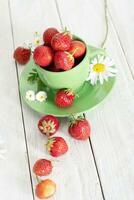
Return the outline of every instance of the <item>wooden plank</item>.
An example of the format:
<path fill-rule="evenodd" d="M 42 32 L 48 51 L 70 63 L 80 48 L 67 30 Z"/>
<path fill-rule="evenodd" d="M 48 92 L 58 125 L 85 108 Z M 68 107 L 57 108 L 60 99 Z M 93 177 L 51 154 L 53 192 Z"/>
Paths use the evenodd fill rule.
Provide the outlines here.
<path fill-rule="evenodd" d="M 58 134 L 64 137 L 68 142 L 70 150 L 69 150 L 68 154 L 58 159 L 61 162 L 55 162 L 55 167 L 53 173 L 50 178 L 54 179 L 58 186 L 57 192 L 54 198 L 56 200 L 65 200 L 72 199 L 72 195 L 78 200 L 87 200 L 92 199 L 99 200 L 103 199 L 102 196 L 99 182 L 96 171 L 92 154 L 90 147 L 88 142 L 78 142 L 69 137 L 67 133 L 67 119 L 63 119 L 61 124 L 61 128 Z M 19 2 L 16 0 L 11 0 L 11 8 L 13 25 L 15 41 L 15 46 L 21 44 L 28 39 L 32 41 L 32 36 L 34 31 L 38 31 L 43 32 L 44 29 L 49 26 L 54 26 L 60 29 L 60 21 L 56 9 L 55 2 L 53 1 L 42 0 L 37 2 L 36 0 Z M 41 135 L 37 129 L 37 122 L 41 115 L 39 115 L 28 108 L 27 106 L 23 105 L 23 111 L 27 136 L 27 139 L 31 166 L 33 165 L 36 159 L 43 157 L 50 158 L 48 154 L 44 151 L 44 143 L 46 143 L 46 138 Z M 36 183 L 35 176 L 33 176 L 34 185 Z M 21 71 L 20 66 L 18 66 L 19 74 Z M 21 8 L 18 11 L 18 7 Z"/>
<path fill-rule="evenodd" d="M 133 80 L 134 78 L 134 64 L 133 59 L 134 55 L 133 50 L 134 36 L 133 38 L 134 32 L 134 14 L 133 10 L 134 6 L 134 1 L 130 0 L 122 0 L 114 1 L 116 0 L 111 0 L 108 5 L 109 7 L 109 12 L 111 16 L 111 18 L 113 22 L 117 33 L 119 37 L 121 46 L 125 56 L 128 63 L 128 66 L 132 74 Z"/>
<path fill-rule="evenodd" d="M 25 143 L 24 132 L 22 123 L 22 119 L 18 91 L 16 73 L 14 62 L 12 60 L 12 56 L 13 50 L 11 28 L 9 16 L 8 3 L 7 1 L 2 0 L 0 4 L 0 21 L 1 25 L 0 32 L 0 44 L 1 48 L 0 70 L 1 68 L 0 77 L 0 90 L 1 94 L 0 103 L 0 149 L 2 149 L 1 142 L 3 140 L 6 151 L 4 160 L 0 159 L 0 199 L 5 200 L 11 199 L 18 200 L 32 200 L 33 198 L 31 187 L 31 183 L 29 173 L 27 155 Z"/>
<path fill-rule="evenodd" d="M 134 152 L 134 133 L 133 135 L 134 125 L 133 123 L 134 119 L 134 106 L 133 102 L 134 96 L 134 83 L 121 47 L 115 30 L 110 22 L 110 31 L 107 43 L 107 48 L 109 53 L 115 60 L 115 62 L 118 67 L 118 75 L 117 82 L 113 91 L 104 104 L 103 104 L 95 110 L 87 113 L 88 118 L 90 119 L 92 123 L 93 133 L 91 138 L 91 142 L 96 160 L 97 165 L 103 188 L 105 199 L 113 200 L 117 199 L 126 200 L 132 200 L 134 195 L 134 183 L 133 179 L 134 175 L 134 168 L 133 170 L 134 162 L 133 156 Z M 101 33 L 104 30 L 103 11 L 102 1 L 95 1 L 96 5 L 91 4 L 94 1 L 87 1 L 77 0 L 77 10 L 75 2 L 70 0 L 66 1 L 58 0 L 59 8 L 62 20 L 64 24 L 76 33 L 76 32 L 83 36 L 84 40 L 85 38 L 89 44 L 101 41 L 102 38 Z M 121 6 L 117 6 L 118 8 Z"/>

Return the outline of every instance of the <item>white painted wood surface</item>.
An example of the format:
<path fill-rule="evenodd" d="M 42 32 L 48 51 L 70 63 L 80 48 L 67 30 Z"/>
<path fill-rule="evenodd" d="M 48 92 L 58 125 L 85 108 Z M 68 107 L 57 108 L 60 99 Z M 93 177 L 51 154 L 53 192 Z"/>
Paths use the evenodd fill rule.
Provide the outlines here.
<path fill-rule="evenodd" d="M 50 177 L 57 183 L 58 187 L 56 194 L 51 200 L 70 200 L 74 199 L 81 200 L 134 200 L 134 138 L 134 105 L 133 101 L 134 97 L 134 84 L 133 75 L 134 71 L 133 64 L 133 43 L 134 39 L 133 35 L 134 29 L 133 23 L 134 13 L 134 2 L 125 0 L 108 0 L 108 6 L 110 25 L 110 29 L 108 39 L 106 46 L 110 56 L 114 58 L 119 71 L 116 85 L 113 91 L 106 101 L 100 107 L 86 114 L 92 125 L 92 136 L 90 142 L 78 142 L 69 137 L 67 133 L 67 119 L 62 119 L 62 125 L 58 135 L 62 135 L 68 141 L 70 149 L 68 154 L 59 159 L 60 162 L 55 162 L 54 171 Z M 0 78 L 1 102 L 0 107 L 0 133 L 4 140 L 7 151 L 5 160 L 0 160 L 0 200 L 6 200 L 10 198 L 16 200 L 26 200 L 37 199 L 32 192 L 36 184 L 36 180 L 32 173 L 32 167 L 35 161 L 39 158 L 50 158 L 43 147 L 47 139 L 41 135 L 37 129 L 37 122 L 40 116 L 29 108 L 19 100 L 17 77 L 17 72 L 19 76 L 24 67 L 17 66 L 17 70 L 14 62 L 12 58 L 13 48 L 27 41 L 31 41 L 36 30 L 42 33 L 44 29 L 50 26 L 54 26 L 60 29 L 62 24 L 67 27 L 74 33 L 80 36 L 92 45 L 99 46 L 103 38 L 105 32 L 103 0 L 78 0 L 71 1 L 55 0 L 31 0 L 27 1 L 11 0 L 1 0 L 0 5 L 0 18 L 1 26 L 0 31 L 1 57 L 0 65 L 1 69 Z"/>

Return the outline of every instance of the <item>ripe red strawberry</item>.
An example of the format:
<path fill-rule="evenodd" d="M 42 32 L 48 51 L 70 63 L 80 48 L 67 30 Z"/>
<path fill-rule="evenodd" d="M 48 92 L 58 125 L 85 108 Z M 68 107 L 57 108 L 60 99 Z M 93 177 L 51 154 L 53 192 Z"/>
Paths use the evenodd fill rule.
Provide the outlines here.
<path fill-rule="evenodd" d="M 41 181 L 41 182 L 36 185 L 36 187 L 35 192 L 37 197 L 41 199 L 46 199 L 50 197 L 55 193 L 56 189 L 56 185 L 52 180 L 48 179 L 44 180 Z"/>
<path fill-rule="evenodd" d="M 70 69 L 74 66 L 74 58 L 69 52 L 65 51 L 57 51 L 55 54 L 54 58 L 54 62 L 57 69 L 61 69 L 66 71 Z"/>
<path fill-rule="evenodd" d="M 50 47 L 46 46 L 41 46 L 43 45 L 36 47 L 36 49 L 35 49 L 33 54 L 33 58 L 36 64 L 42 66 L 40 67 L 45 67 L 49 65 L 50 65 L 53 60 L 54 55 L 53 51 Z"/>
<path fill-rule="evenodd" d="M 43 39 L 46 45 L 51 46 L 51 40 L 54 35 L 60 32 L 55 28 L 49 28 L 44 32 L 43 37 Z"/>
<path fill-rule="evenodd" d="M 62 155 L 66 153 L 68 150 L 68 146 L 65 140 L 61 137 L 54 137 L 49 139 L 47 145 L 46 143 L 47 150 L 53 157 L 57 157 Z"/>
<path fill-rule="evenodd" d="M 50 115 L 45 115 L 47 116 L 44 116 L 40 119 L 38 123 L 38 127 L 41 132 L 42 133 L 48 136 L 51 136 L 56 133 L 56 132 L 59 128 L 59 123 L 58 119 L 54 116 Z"/>
<path fill-rule="evenodd" d="M 54 64 L 50 64 L 52 65 L 48 66 L 48 68 L 45 68 L 49 71 L 56 72 L 60 72 L 61 70 L 56 68 Z"/>
<path fill-rule="evenodd" d="M 24 65 L 25 64 L 30 60 L 31 50 L 28 48 L 19 47 L 15 49 L 13 56 L 16 61 L 20 64 Z"/>
<path fill-rule="evenodd" d="M 70 47 L 71 42 L 72 38 L 71 34 L 67 31 L 66 32 L 58 33 L 54 35 L 51 41 L 51 45 L 54 50 L 57 51 L 65 51 L 69 49 Z"/>
<path fill-rule="evenodd" d="M 37 160 L 33 167 L 33 172 L 38 176 L 45 176 L 49 175 L 52 171 L 52 164 L 50 160 L 42 159 L 38 160 Z"/>
<path fill-rule="evenodd" d="M 84 55 L 86 50 L 86 47 L 84 43 L 80 41 L 75 40 L 77 41 L 72 41 L 70 47 L 71 48 L 67 51 L 70 53 L 75 57 L 73 58 L 78 58 Z"/>
<path fill-rule="evenodd" d="M 74 92 L 68 89 L 62 89 L 60 90 L 56 93 L 55 100 L 55 104 L 59 107 L 63 108 L 72 106 L 73 102 L 74 102 L 75 94 L 73 93 Z"/>
<path fill-rule="evenodd" d="M 72 121 L 68 129 L 69 134 L 74 138 L 78 140 L 85 140 L 89 138 L 90 136 L 91 130 L 89 122 L 84 118 L 82 117 L 77 117 L 76 119 L 72 120 Z"/>

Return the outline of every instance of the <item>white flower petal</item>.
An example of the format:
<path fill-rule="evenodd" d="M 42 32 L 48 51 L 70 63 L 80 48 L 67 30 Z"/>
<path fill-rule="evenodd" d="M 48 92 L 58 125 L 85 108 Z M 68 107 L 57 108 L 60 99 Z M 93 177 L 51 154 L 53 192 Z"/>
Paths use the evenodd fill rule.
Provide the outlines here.
<path fill-rule="evenodd" d="M 107 74 L 104 74 L 103 77 L 104 80 L 107 81 L 108 81 L 108 77 Z"/>
<path fill-rule="evenodd" d="M 92 71 L 94 65 L 92 64 L 89 65 L 89 70 Z"/>
<path fill-rule="evenodd" d="M 108 67 L 107 70 L 108 71 L 113 73 L 117 73 L 117 69 L 112 67 Z"/>
<path fill-rule="evenodd" d="M 29 90 L 27 91 L 25 96 L 27 100 L 32 101 L 36 100 L 35 99 L 35 92 L 33 90 Z"/>
<path fill-rule="evenodd" d="M 117 75 L 110 72 L 109 71 L 107 75 L 109 77 L 113 77 Z"/>
<path fill-rule="evenodd" d="M 102 63 L 103 65 L 104 57 L 105 56 L 101 56 L 98 61 L 98 63 Z"/>
<path fill-rule="evenodd" d="M 47 93 L 43 91 L 39 91 L 36 95 L 36 99 L 37 101 L 42 102 L 46 100 L 47 98 Z"/>
<path fill-rule="evenodd" d="M 91 62 L 91 64 L 97 64 L 98 63 L 97 58 L 94 58 Z"/>
<path fill-rule="evenodd" d="M 99 80 L 102 85 L 104 81 L 103 78 L 102 74 L 100 72 L 99 76 Z"/>

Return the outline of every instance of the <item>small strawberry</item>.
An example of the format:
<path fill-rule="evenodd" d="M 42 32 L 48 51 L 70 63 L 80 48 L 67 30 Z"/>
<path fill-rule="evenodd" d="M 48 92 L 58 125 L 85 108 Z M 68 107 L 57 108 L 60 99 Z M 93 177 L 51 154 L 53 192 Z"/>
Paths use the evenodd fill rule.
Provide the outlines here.
<path fill-rule="evenodd" d="M 19 47 L 15 49 L 13 56 L 16 61 L 20 64 L 24 65 L 25 64 L 30 60 L 31 50 L 28 48 Z"/>
<path fill-rule="evenodd" d="M 66 153 L 68 150 L 68 146 L 65 140 L 61 137 L 54 137 L 49 139 L 47 144 L 46 145 L 47 150 L 53 157 L 57 157 L 62 155 Z"/>
<path fill-rule="evenodd" d="M 69 89 L 63 89 L 59 90 L 56 94 L 55 99 L 55 104 L 59 107 L 63 108 L 72 106 L 73 102 L 74 102 L 75 94 Z"/>
<path fill-rule="evenodd" d="M 56 185 L 52 180 L 48 179 L 44 180 L 43 180 L 36 185 L 36 189 L 35 190 L 36 196 L 41 199 L 46 199 L 52 196 L 52 194 L 53 196 L 56 190 Z"/>
<path fill-rule="evenodd" d="M 51 45 L 54 50 L 57 51 L 65 51 L 69 49 L 70 47 L 71 42 L 72 38 L 71 34 L 67 31 L 66 32 L 58 33 L 54 35 L 51 41 Z"/>
<path fill-rule="evenodd" d="M 60 32 L 55 28 L 51 27 L 53 28 L 49 28 L 44 32 L 43 37 L 44 43 L 49 46 L 51 46 L 51 40 L 54 35 Z"/>
<path fill-rule="evenodd" d="M 43 45 L 36 47 L 36 49 L 35 49 L 33 54 L 33 58 L 36 64 L 42 67 L 45 67 L 51 64 L 53 60 L 54 55 L 53 51 L 50 47 L 46 46 L 41 46 Z"/>
<path fill-rule="evenodd" d="M 75 120 L 75 118 L 72 120 L 70 125 L 68 129 L 69 134 L 74 138 L 78 140 L 85 140 L 89 138 L 90 136 L 91 130 L 89 122 L 83 117 L 79 117 L 81 116 L 77 117 Z"/>
<path fill-rule="evenodd" d="M 54 62 L 57 69 L 61 69 L 66 71 L 71 69 L 74 65 L 74 58 L 69 52 L 65 51 L 57 51 L 55 54 L 54 58 Z"/>
<path fill-rule="evenodd" d="M 80 41 L 75 40 L 71 42 L 70 49 L 67 51 L 70 53 L 75 57 L 73 58 L 78 58 L 84 55 L 86 50 L 86 47 L 84 43 Z"/>
<path fill-rule="evenodd" d="M 38 127 L 41 132 L 42 133 L 48 136 L 51 136 L 56 133 L 56 132 L 59 128 L 59 123 L 58 119 L 54 116 L 50 115 L 45 115 L 47 116 L 44 116 L 40 119 L 38 123 Z"/>
<path fill-rule="evenodd" d="M 33 172 L 38 176 L 45 176 L 49 175 L 52 171 L 52 164 L 50 160 L 42 159 L 38 160 L 37 160 L 33 167 Z"/>

